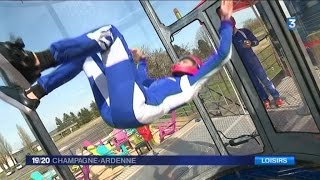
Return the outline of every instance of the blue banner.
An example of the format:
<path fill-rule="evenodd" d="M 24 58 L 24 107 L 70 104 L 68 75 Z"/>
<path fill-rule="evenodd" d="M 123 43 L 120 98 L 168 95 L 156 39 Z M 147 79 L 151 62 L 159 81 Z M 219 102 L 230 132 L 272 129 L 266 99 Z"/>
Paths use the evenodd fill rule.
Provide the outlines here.
<path fill-rule="evenodd" d="M 291 156 L 256 156 L 255 159 L 255 165 L 262 165 L 266 166 L 267 165 L 271 166 L 282 165 L 294 165 L 296 164 L 295 159 L 295 157 Z"/>
<path fill-rule="evenodd" d="M 259 156 L 26 156 L 26 165 L 293 165 L 294 160 L 294 156 L 272 156 L 266 159 L 259 159 Z M 285 160 L 285 158 L 291 158 L 291 160 Z M 272 162 L 278 162 L 273 164 Z M 291 162 L 288 164 L 286 163 Z"/>

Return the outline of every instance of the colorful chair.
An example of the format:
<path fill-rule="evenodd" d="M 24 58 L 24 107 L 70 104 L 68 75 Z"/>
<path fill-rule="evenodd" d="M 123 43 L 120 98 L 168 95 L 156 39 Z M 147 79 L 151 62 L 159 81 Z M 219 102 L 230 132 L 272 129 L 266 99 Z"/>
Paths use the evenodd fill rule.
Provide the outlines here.
<path fill-rule="evenodd" d="M 171 120 L 158 125 L 160 140 L 160 142 L 162 142 L 166 136 L 170 135 L 176 132 L 176 111 L 172 111 L 171 114 Z"/>
<path fill-rule="evenodd" d="M 33 173 L 32 171 L 30 178 L 33 180 L 43 180 L 44 178 L 44 176 L 38 171 L 34 171 Z"/>
<path fill-rule="evenodd" d="M 108 146 L 108 145 L 103 144 L 102 140 L 101 142 L 100 140 L 100 144 L 96 146 L 91 144 L 91 142 L 86 140 L 86 141 L 83 142 L 83 148 L 90 152 L 91 154 L 99 156 L 112 156 L 116 155 Z M 121 144 L 123 145 L 120 145 L 121 154 L 119 155 L 125 155 L 129 154 L 129 152 L 125 145 Z"/>
<path fill-rule="evenodd" d="M 125 131 L 126 131 L 128 136 L 130 136 L 135 133 L 137 133 L 137 130 L 135 128 L 131 128 L 129 129 L 125 129 Z"/>
<path fill-rule="evenodd" d="M 46 173 L 42 174 L 38 171 L 35 171 L 31 173 L 30 178 L 33 180 L 52 180 L 58 176 L 56 172 L 54 171 L 56 170 L 51 169 L 53 170 L 48 170 Z"/>
<path fill-rule="evenodd" d="M 83 165 L 81 171 L 82 169 L 82 174 L 83 172 L 82 176 L 80 176 L 74 175 L 76 176 L 76 180 L 91 180 L 90 177 L 90 169 L 89 165 Z"/>
<path fill-rule="evenodd" d="M 85 140 L 82 144 L 83 148 L 88 151 L 93 155 L 95 155 L 99 156 L 100 155 L 97 151 L 96 147 L 93 145 L 92 144 L 90 141 Z"/>
<path fill-rule="evenodd" d="M 120 146 L 123 144 L 128 143 L 131 148 L 132 148 L 131 144 L 130 144 L 128 135 L 126 131 L 121 129 L 117 129 L 115 128 L 112 132 L 112 133 L 114 137 L 111 141 L 113 144 L 117 149 L 118 150 L 120 150 Z"/>
<path fill-rule="evenodd" d="M 98 145 L 96 148 L 97 153 L 102 156 L 110 156 L 115 155 L 109 148 L 108 149 L 106 145 Z"/>
<path fill-rule="evenodd" d="M 148 125 L 143 125 L 145 126 L 138 127 L 137 130 L 138 132 L 148 144 L 151 148 L 152 147 L 151 144 L 153 144 L 154 141 L 152 133 L 150 129 L 150 126 Z"/>
<path fill-rule="evenodd" d="M 133 134 L 131 137 L 133 138 L 133 142 L 135 143 L 135 151 L 136 151 L 138 155 L 142 155 L 143 154 L 141 148 L 144 147 L 148 147 L 146 148 L 150 151 L 152 148 L 143 138 L 141 135 L 136 133 L 137 134 Z"/>
<path fill-rule="evenodd" d="M 121 154 L 119 155 L 126 156 L 124 155 L 129 155 L 129 152 L 125 145 L 122 144 L 120 147 L 121 151 Z"/>

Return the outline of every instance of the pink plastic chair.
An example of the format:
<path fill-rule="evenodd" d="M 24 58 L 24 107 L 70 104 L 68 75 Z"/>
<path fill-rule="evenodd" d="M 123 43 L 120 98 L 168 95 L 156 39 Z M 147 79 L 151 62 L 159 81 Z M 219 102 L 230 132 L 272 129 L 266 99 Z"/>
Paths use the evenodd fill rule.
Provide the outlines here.
<path fill-rule="evenodd" d="M 131 144 L 130 144 L 128 135 L 125 130 L 119 129 L 114 129 L 112 132 L 113 136 L 114 136 L 112 140 L 111 141 L 117 149 L 119 152 L 121 145 L 126 143 L 127 141 L 129 144 L 131 148 Z"/>
<path fill-rule="evenodd" d="M 76 180 L 91 180 L 90 177 L 90 169 L 89 165 L 84 165 L 82 168 L 82 176 L 80 176 L 76 177 Z"/>
<path fill-rule="evenodd" d="M 162 142 L 166 136 L 170 135 L 176 132 L 176 111 L 172 111 L 171 116 L 171 120 L 160 124 L 161 125 L 158 125 L 160 140 L 160 142 Z"/>

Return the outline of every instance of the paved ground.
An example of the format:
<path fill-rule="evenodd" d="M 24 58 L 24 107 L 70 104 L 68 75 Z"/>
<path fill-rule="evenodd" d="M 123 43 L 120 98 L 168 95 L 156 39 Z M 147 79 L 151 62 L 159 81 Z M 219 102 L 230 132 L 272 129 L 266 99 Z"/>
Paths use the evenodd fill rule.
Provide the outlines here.
<path fill-rule="evenodd" d="M 297 89 L 294 84 L 292 78 L 286 78 L 277 87 L 285 99 L 285 106 L 279 109 L 274 107 L 268 111 L 273 124 L 278 131 L 293 131 L 318 132 L 314 124 L 312 117 L 304 107 L 300 96 Z M 202 121 L 198 122 L 192 121 L 188 123 L 193 117 L 189 119 L 184 119 L 178 120 L 178 128 L 184 127 L 155 148 L 153 153 L 160 154 L 216 154 L 217 150 Z M 209 168 L 208 166 L 201 166 L 197 167 L 193 166 L 184 167 L 178 166 L 145 167 L 135 166 L 125 168 L 121 166 L 112 168 L 104 166 L 92 166 L 91 169 L 93 179 L 118 179 L 131 179 L 149 177 L 156 179 L 187 179 L 203 172 Z M 57 145 L 62 154 L 70 154 L 70 150 L 74 153 L 81 147 L 81 143 L 85 140 L 96 142 L 108 135 L 108 128 L 101 119 L 97 119 L 79 131 L 73 133 L 62 141 L 58 141 Z M 252 133 L 255 129 L 249 115 L 243 115 L 239 116 L 233 116 L 214 118 L 212 119 L 217 129 L 221 131 L 228 137 L 233 137 L 245 134 Z M 228 148 L 229 153 L 239 155 L 256 153 L 262 151 L 263 146 L 258 144 L 253 140 L 248 143 L 234 148 Z M 31 176 L 27 173 L 36 169 L 43 169 L 47 167 L 40 167 L 28 166 L 12 175 L 9 179 L 27 179 Z M 223 142 L 227 140 L 222 137 Z"/>
<path fill-rule="evenodd" d="M 92 142 L 96 142 L 103 138 L 107 136 L 110 131 L 110 129 L 106 125 L 100 118 L 97 119 L 89 123 L 80 129 L 65 137 L 65 138 L 58 142 L 56 144 L 61 153 L 61 154 L 65 154 L 69 155 L 71 154 L 70 150 L 74 155 L 76 151 L 76 149 L 80 148 L 83 141 L 85 140 L 89 140 Z M 20 180 L 29 179 L 31 173 L 36 170 L 42 172 L 49 168 L 53 168 L 54 167 L 38 166 L 26 166 L 22 169 L 17 171 L 13 174 L 6 178 L 11 179 Z"/>
<path fill-rule="evenodd" d="M 219 154 L 209 134 L 203 121 L 198 122 L 192 121 L 185 126 L 185 127 L 175 134 L 154 150 L 155 154 L 164 155 L 210 155 Z M 124 172 L 115 179 L 119 180 L 130 179 L 143 179 L 144 177 L 148 179 L 188 179 L 202 173 L 213 166 L 132 166 L 124 171 Z M 227 136 L 230 137 L 238 136 L 242 134 L 249 134 L 254 131 L 254 127 L 252 124 L 248 115 L 242 115 L 244 116 L 216 118 L 212 119 L 215 123 L 217 128 Z M 248 143 L 234 148 L 228 148 L 229 154 L 242 155 L 256 153 L 262 151 L 262 147 L 252 140 Z M 226 142 L 226 139 L 222 140 Z M 238 128 L 243 127 L 245 128 Z"/>
<path fill-rule="evenodd" d="M 268 112 L 273 124 L 278 131 L 282 132 L 286 131 L 305 132 L 319 132 L 315 125 L 311 115 L 304 107 L 299 92 L 295 86 L 292 78 L 284 78 L 277 88 L 285 99 L 285 105 L 281 108 L 272 107 Z M 218 154 L 214 143 L 210 137 L 203 122 L 191 122 L 181 130 L 171 137 L 157 148 L 155 150 L 156 154 L 169 155 L 174 155 L 181 154 L 185 155 L 214 154 Z M 132 166 L 126 170 L 115 179 L 121 180 L 128 179 L 132 180 L 137 179 L 189 179 L 202 173 L 209 169 L 219 169 L 219 166 L 136 166 Z M 244 134 L 251 134 L 255 129 L 253 124 L 249 115 L 242 115 L 240 116 L 234 116 L 214 118 L 212 120 L 218 130 L 222 131 L 227 137 L 235 137 Z M 253 140 L 251 140 L 247 143 L 236 147 L 228 147 L 227 149 L 230 154 L 235 155 L 255 154 L 263 151 L 263 145 L 260 140 L 260 145 Z M 222 140 L 225 142 L 228 140 L 221 135 Z"/>

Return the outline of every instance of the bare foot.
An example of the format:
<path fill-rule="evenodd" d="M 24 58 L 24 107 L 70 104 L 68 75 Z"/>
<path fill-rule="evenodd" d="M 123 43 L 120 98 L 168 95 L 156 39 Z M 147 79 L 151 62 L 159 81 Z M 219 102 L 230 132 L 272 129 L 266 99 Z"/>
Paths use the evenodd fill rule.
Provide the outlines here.
<path fill-rule="evenodd" d="M 34 99 L 39 100 L 39 99 L 33 92 L 29 92 L 27 95 L 28 98 L 30 99 Z M 28 91 L 28 90 L 27 89 L 27 91 Z"/>
<path fill-rule="evenodd" d="M 40 66 L 40 62 L 38 58 L 34 52 L 32 52 L 35 58 L 35 64 L 36 66 Z"/>

